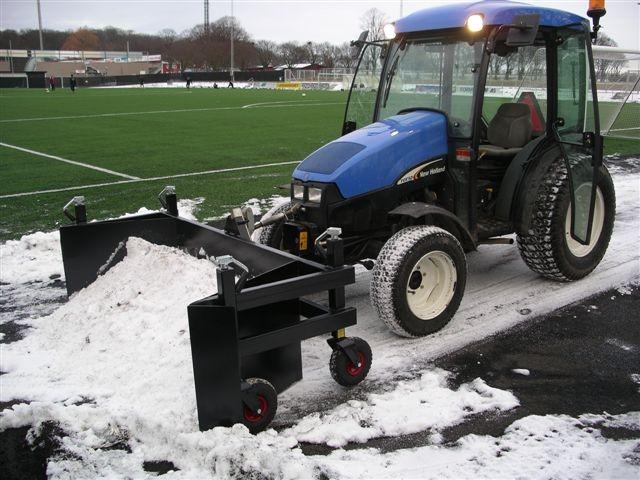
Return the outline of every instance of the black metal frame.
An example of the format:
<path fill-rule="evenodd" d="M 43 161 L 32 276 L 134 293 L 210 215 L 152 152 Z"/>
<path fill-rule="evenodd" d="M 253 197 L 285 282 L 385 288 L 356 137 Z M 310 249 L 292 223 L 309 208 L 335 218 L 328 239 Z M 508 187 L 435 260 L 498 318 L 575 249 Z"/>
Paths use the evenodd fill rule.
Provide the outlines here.
<path fill-rule="evenodd" d="M 179 217 L 175 192 L 169 188 L 160 199 L 166 211 L 113 220 L 87 223 L 83 199 L 77 197 L 65 207 L 65 212 L 76 224 L 60 227 L 61 242 L 68 294 L 84 288 L 125 256 L 127 239 L 133 235 L 154 243 L 178 247 L 196 256 L 204 254 L 218 258 L 217 276 L 218 292 L 214 295 L 194 302 L 187 307 L 199 424 L 201 431 L 218 426 L 229 426 L 242 421 L 244 405 L 251 407 L 255 400 L 248 396 L 246 379 L 255 377 L 268 380 L 279 394 L 302 377 L 301 341 L 321 334 L 332 334 L 328 344 L 334 349 L 342 349 L 349 357 L 354 356 L 344 335 L 345 328 L 356 324 L 356 309 L 345 306 L 345 285 L 356 282 L 353 266 L 344 266 L 343 242 L 337 235 L 330 235 L 318 248 L 324 265 L 230 235 L 218 229 Z M 300 297 L 328 292 L 327 306 Z M 236 280 L 238 270 L 242 270 L 240 280 Z M 69 210 L 72 204 L 75 208 L 73 215 Z"/>

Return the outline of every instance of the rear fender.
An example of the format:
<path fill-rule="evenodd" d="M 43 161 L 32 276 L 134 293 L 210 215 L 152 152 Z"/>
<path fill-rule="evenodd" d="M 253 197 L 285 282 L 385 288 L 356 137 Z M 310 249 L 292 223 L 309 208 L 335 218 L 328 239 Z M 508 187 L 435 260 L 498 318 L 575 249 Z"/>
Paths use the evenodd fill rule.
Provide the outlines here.
<path fill-rule="evenodd" d="M 403 216 L 418 219 L 428 216 L 430 217 L 429 224 L 441 227 L 455 236 L 461 244 L 465 251 L 471 251 L 476 250 L 476 243 L 468 230 L 457 216 L 442 207 L 421 202 L 410 202 L 401 205 L 390 211 L 388 215 L 395 216 Z"/>
<path fill-rule="evenodd" d="M 496 203 L 495 215 L 499 220 L 506 221 L 511 221 L 514 203 L 517 203 L 518 193 L 519 188 L 522 184 L 523 177 L 525 176 L 530 165 L 532 158 L 534 158 L 539 146 L 545 141 L 545 137 L 540 137 L 526 145 L 513 159 L 509 165 L 501 182 Z"/>
<path fill-rule="evenodd" d="M 557 143 L 551 142 L 548 147 L 531 158 L 528 167 L 521 177 L 517 189 L 513 198 L 513 204 L 511 210 L 511 217 L 514 225 L 514 229 L 517 234 L 526 234 L 529 229 L 530 223 L 533 217 L 533 210 L 535 203 L 535 198 L 538 194 L 538 191 L 551 165 L 562 153 Z"/>

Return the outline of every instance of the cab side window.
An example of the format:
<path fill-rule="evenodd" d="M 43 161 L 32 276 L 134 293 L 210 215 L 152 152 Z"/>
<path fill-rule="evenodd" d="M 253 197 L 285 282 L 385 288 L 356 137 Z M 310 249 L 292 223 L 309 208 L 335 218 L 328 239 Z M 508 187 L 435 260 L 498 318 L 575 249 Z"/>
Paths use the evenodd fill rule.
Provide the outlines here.
<path fill-rule="evenodd" d="M 526 103 L 531 109 L 533 132 L 534 136 L 544 133 L 546 125 L 547 109 L 547 78 L 546 51 L 545 47 L 537 46 L 510 48 L 503 44 L 498 44 L 489 64 L 483 102 L 483 117 L 488 124 L 494 116 L 501 104 L 508 103 Z"/>

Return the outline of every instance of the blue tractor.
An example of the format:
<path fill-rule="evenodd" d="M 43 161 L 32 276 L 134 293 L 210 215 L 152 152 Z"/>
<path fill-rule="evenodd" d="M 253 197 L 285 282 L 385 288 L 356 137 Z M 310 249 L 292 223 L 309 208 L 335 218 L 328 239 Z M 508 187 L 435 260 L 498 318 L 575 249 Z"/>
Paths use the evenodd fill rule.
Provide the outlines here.
<path fill-rule="evenodd" d="M 454 316 L 464 292 L 467 273 L 465 254 L 481 244 L 511 244 L 514 239 L 503 236 L 515 233 L 522 258 L 530 269 L 555 281 L 575 281 L 589 274 L 601 261 L 609 243 L 615 216 L 615 195 L 611 177 L 602 162 L 603 150 L 591 45 L 604 12 L 604 1 L 591 2 L 588 14 L 595 24 L 592 31 L 587 20 L 569 12 L 506 1 L 484 1 L 431 8 L 413 13 L 384 28 L 386 39 L 368 41 L 366 31 L 352 44 L 359 49 L 359 64 L 350 89 L 341 137 L 312 152 L 292 173 L 291 201 L 256 225 L 264 227 L 256 234 L 258 242 L 312 259 L 317 257 L 316 240 L 330 227 L 341 228 L 347 263 L 361 262 L 374 269 L 369 294 L 379 317 L 397 334 L 414 338 L 440 330 Z"/>
<path fill-rule="evenodd" d="M 160 195 L 163 211 L 89 223 L 83 197 L 76 197 L 63 209 L 73 223 L 59 229 L 67 289 L 69 295 L 89 285 L 126 256 L 127 238 L 138 237 L 214 261 L 218 267 L 215 293 L 187 306 L 199 425 L 202 430 L 242 422 L 253 432 L 266 428 L 277 410 L 277 395 L 302 378 L 301 340 L 330 333 L 330 374 L 338 384 L 349 387 L 364 381 L 372 364 L 372 350 L 364 339 L 346 336 L 346 328 L 356 324 L 356 310 L 346 304 L 345 285 L 355 282 L 353 263 L 360 262 L 372 268 L 371 299 L 380 318 L 398 335 L 418 337 L 440 330 L 454 315 L 464 293 L 467 271 L 465 254 L 481 244 L 514 243 L 507 235 L 515 233 L 522 258 L 533 271 L 555 280 L 572 281 L 588 275 L 602 259 L 612 232 L 615 213 L 615 190 L 602 158 L 603 141 L 600 135 L 591 43 L 604 10 L 603 1 L 594 1 L 589 13 L 595 19 L 593 32 L 585 19 L 568 12 L 503 1 L 490 1 L 428 9 L 403 18 L 384 29 L 388 39 L 368 41 L 366 32 L 355 43 L 361 59 L 351 86 L 341 137 L 310 154 L 293 172 L 290 203 L 255 223 L 248 209 L 234 208 L 223 231 L 179 216 L 175 190 L 168 186 Z M 328 302 L 320 303 L 307 297 L 326 293 Z"/>

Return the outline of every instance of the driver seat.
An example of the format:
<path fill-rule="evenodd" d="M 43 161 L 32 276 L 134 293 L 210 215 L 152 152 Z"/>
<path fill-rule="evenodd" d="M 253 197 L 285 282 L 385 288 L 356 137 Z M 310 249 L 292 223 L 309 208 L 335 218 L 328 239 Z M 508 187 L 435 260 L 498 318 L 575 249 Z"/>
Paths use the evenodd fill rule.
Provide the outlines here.
<path fill-rule="evenodd" d="M 491 157 L 511 160 L 532 138 L 532 130 L 531 111 L 529 106 L 524 103 L 505 103 L 500 106 L 496 114 L 488 125 L 487 132 L 487 137 L 490 144 L 483 144 L 479 146 L 480 158 L 487 156 Z"/>

